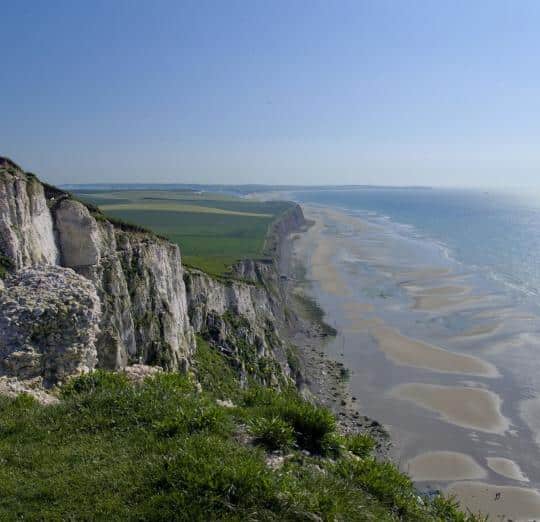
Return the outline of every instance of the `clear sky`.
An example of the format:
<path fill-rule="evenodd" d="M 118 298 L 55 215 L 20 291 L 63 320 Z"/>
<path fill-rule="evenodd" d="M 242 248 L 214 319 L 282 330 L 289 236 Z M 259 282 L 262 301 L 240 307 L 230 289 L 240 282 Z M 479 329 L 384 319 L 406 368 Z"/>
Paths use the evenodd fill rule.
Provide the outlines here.
<path fill-rule="evenodd" d="M 0 0 L 2 29 L 0 95 L 0 152 L 52 183 L 117 182 L 280 183 L 319 184 L 540 185 L 540 1 L 350 0 L 244 0 L 185 1 L 93 0 L 16 1 Z"/>

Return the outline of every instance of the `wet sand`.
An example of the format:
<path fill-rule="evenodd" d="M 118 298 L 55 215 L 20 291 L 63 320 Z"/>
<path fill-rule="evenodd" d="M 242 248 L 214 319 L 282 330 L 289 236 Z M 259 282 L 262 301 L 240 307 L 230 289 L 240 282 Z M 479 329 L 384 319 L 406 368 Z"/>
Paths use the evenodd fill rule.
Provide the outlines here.
<path fill-rule="evenodd" d="M 461 337 L 471 337 L 487 335 L 495 333 L 499 328 L 501 323 L 483 324 L 476 326 L 465 331 L 460 334 Z"/>
<path fill-rule="evenodd" d="M 355 321 L 362 317 L 366 314 L 373 313 L 374 309 L 373 305 L 366 303 L 351 302 L 344 304 L 343 308 L 345 312 L 345 317 L 350 321 Z"/>
<path fill-rule="evenodd" d="M 437 311 L 443 309 L 448 309 L 458 307 L 462 308 L 466 305 L 473 305 L 490 296 L 475 296 L 471 295 L 472 288 L 468 286 L 458 285 L 430 286 L 430 285 L 422 284 L 423 278 L 433 281 L 436 278 L 433 275 L 434 271 L 426 271 L 429 277 L 420 273 L 416 273 L 416 279 L 412 278 L 407 282 L 401 283 L 401 287 L 405 289 L 414 299 L 413 309 L 427 311 Z"/>
<path fill-rule="evenodd" d="M 445 491 L 451 495 L 456 495 L 460 500 L 461 504 L 469 509 L 474 513 L 489 510 L 490 520 L 523 521 L 538 520 L 540 512 L 540 494 L 535 490 L 511 486 L 501 486 L 478 482 L 465 482 L 452 483 Z"/>
<path fill-rule="evenodd" d="M 385 229 L 341 212 L 320 207 L 304 207 L 305 215 L 317 222 L 305 236 L 303 256 L 316 298 L 341 334 L 332 350 L 333 357 L 351 367 L 350 386 L 366 414 L 385 422 L 393 434 L 397 434 L 396 456 L 417 483 L 446 489 L 458 495 L 464 506 L 476 511 L 480 509 L 494 520 L 504 511 L 505 520 L 540 519 L 540 496 L 534 488 L 538 486 L 535 459 L 538 454 L 533 442 L 514 411 L 515 397 L 510 394 L 505 367 L 498 356 L 505 350 L 514 352 L 533 341 L 533 334 L 508 329 L 509 319 L 535 319 L 508 305 L 492 287 L 477 286 L 476 274 L 452 269 L 446 260 L 439 267 L 430 255 L 425 257 L 409 247 L 402 256 L 401 246 Z M 540 402 L 540 398 L 521 402 L 521 416 L 540 444 Z M 529 478 L 532 488 L 515 487 Z M 505 502 L 492 500 L 499 491 Z M 516 336 L 524 341 L 515 345 Z M 505 415 L 502 411 L 503 397 L 505 402 Z"/>
<path fill-rule="evenodd" d="M 498 373 L 496 368 L 491 364 L 473 356 L 455 353 L 424 342 L 406 337 L 393 328 L 380 326 L 370 329 L 370 333 L 376 340 L 380 349 L 395 362 L 403 365 L 429 369 L 434 371 L 446 373 L 455 373 L 488 377 L 496 377 Z"/>
<path fill-rule="evenodd" d="M 477 304 L 485 298 L 479 297 L 474 297 L 472 296 L 464 297 L 445 295 L 422 295 L 414 297 L 415 302 L 413 308 L 417 310 L 430 311 L 438 311 L 443 309 L 462 308 L 466 305 L 472 305 Z"/>
<path fill-rule="evenodd" d="M 348 289 L 341 276 L 330 261 L 335 254 L 336 246 L 330 239 L 320 239 L 317 244 L 313 253 L 311 264 L 312 275 L 321 285 L 324 291 L 335 295 L 344 296 L 348 295 Z M 314 228 L 308 233 L 319 237 L 324 227 L 321 221 L 316 221 Z"/>
<path fill-rule="evenodd" d="M 500 475 L 515 480 L 523 482 L 529 482 L 528 478 L 524 475 L 520 468 L 515 462 L 511 460 L 506 458 L 494 457 L 488 457 L 487 460 L 488 467 Z"/>
<path fill-rule="evenodd" d="M 397 273 L 396 276 L 399 280 L 399 284 L 404 285 L 411 283 L 412 284 L 416 284 L 423 281 L 427 281 L 435 279 L 441 277 L 450 276 L 450 270 L 442 268 L 430 268 L 428 269 L 416 270 L 404 271 Z"/>
<path fill-rule="evenodd" d="M 415 481 L 451 481 L 481 479 L 485 478 L 487 474 L 485 470 L 470 456 L 462 453 L 447 451 L 435 451 L 421 454 L 408 461 L 405 468 Z"/>
<path fill-rule="evenodd" d="M 528 399 L 521 402 L 520 407 L 520 414 L 522 418 L 528 426 L 532 432 L 536 443 L 540 448 L 540 397 L 538 398 Z"/>
<path fill-rule="evenodd" d="M 471 388 L 414 383 L 406 383 L 395 388 L 390 392 L 392 397 L 399 399 L 413 402 L 417 405 L 437 413 L 446 421 L 462 427 L 493 433 L 502 434 L 509 428 L 509 421 L 501 413 L 501 398 L 493 392 L 479 388 Z"/>
<path fill-rule="evenodd" d="M 469 293 L 471 291 L 470 287 L 462 286 L 455 286 L 431 287 L 423 287 L 415 285 L 409 284 L 401 285 L 408 291 L 412 293 L 417 295 L 428 296 L 458 296 Z"/>

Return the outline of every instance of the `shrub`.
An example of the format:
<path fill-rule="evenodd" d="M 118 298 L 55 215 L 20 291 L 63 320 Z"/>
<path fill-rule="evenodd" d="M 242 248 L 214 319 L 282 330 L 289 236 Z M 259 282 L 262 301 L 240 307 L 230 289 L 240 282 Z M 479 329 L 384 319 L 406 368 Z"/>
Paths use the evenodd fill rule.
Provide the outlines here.
<path fill-rule="evenodd" d="M 262 407 L 277 406 L 283 398 L 283 394 L 279 394 L 274 389 L 257 386 L 253 386 L 244 391 L 242 398 L 242 402 L 244 406 L 252 408 L 253 407 Z"/>
<path fill-rule="evenodd" d="M 178 373 L 158 374 L 148 378 L 141 384 L 132 384 L 125 375 L 97 371 L 72 380 L 62 393 L 67 402 L 62 406 L 78 414 L 77 430 L 95 433 L 99 431 L 114 430 L 152 429 L 161 437 L 170 437 L 180 434 L 214 431 L 221 433 L 227 432 L 230 427 L 229 416 L 208 397 L 199 396 L 189 378 Z"/>
<path fill-rule="evenodd" d="M 179 408 L 164 416 L 153 424 L 154 428 L 159 435 L 163 437 L 171 437 L 181 434 L 210 433 L 225 433 L 230 431 L 230 421 L 224 409 L 212 403 L 200 398 L 185 399 Z"/>
<path fill-rule="evenodd" d="M 464 513 L 459 510 L 459 504 L 454 497 L 446 497 L 439 495 L 432 499 L 430 505 L 432 517 L 436 520 L 440 520 L 458 522 L 488 522 L 488 517 L 480 514 Z M 431 501 L 425 499 L 428 503 Z"/>
<path fill-rule="evenodd" d="M 264 418 L 266 417 L 259 417 L 252 420 L 249 424 L 248 428 L 250 433 L 255 437 L 255 441 L 260 444 L 271 450 L 284 449 L 291 447 L 295 440 L 293 428 L 279 417 Z"/>
<path fill-rule="evenodd" d="M 328 409 L 312 404 L 306 401 L 295 401 L 282 403 L 279 408 L 282 418 L 292 426 L 295 432 L 298 445 L 302 448 L 315 453 L 322 453 L 323 449 L 323 442 L 326 435 L 334 432 L 336 425 L 335 417 Z"/>
<path fill-rule="evenodd" d="M 301 448 L 316 453 L 324 453 L 323 442 L 325 435 L 335 432 L 336 424 L 334 415 L 326 408 L 310 403 L 302 398 L 294 391 L 287 389 L 281 392 L 259 387 L 255 387 L 244 393 L 243 402 L 246 407 L 252 408 L 261 417 L 270 418 L 277 417 L 283 420 L 293 428 L 297 445 Z"/>
<path fill-rule="evenodd" d="M 336 432 L 331 432 L 324 435 L 321 442 L 321 454 L 328 457 L 337 458 L 340 456 L 345 448 L 344 438 Z"/>
<path fill-rule="evenodd" d="M 301 365 L 300 359 L 296 348 L 289 347 L 286 353 L 287 359 L 287 363 L 294 377 L 295 376 L 300 373 Z"/>
<path fill-rule="evenodd" d="M 195 387 L 193 382 L 189 377 L 184 374 L 174 372 L 170 373 L 165 372 L 163 373 L 158 373 L 146 378 L 144 382 L 144 389 L 149 390 L 151 389 L 160 394 L 174 394 L 176 397 L 186 395 L 195 391 Z"/>
<path fill-rule="evenodd" d="M 115 373 L 102 370 L 95 370 L 95 371 L 72 378 L 61 388 L 61 394 L 63 398 L 73 397 L 74 396 L 88 394 L 101 390 L 106 390 L 115 392 L 126 388 L 130 386 L 129 381 L 125 375 L 121 373 Z"/>
<path fill-rule="evenodd" d="M 220 398 L 233 398 L 237 396 L 240 388 L 237 375 L 235 371 L 225 357 L 220 354 L 217 349 L 211 347 L 202 337 L 197 336 L 197 348 L 194 357 L 194 362 L 193 366 L 198 380 L 201 384 L 204 390 L 209 392 Z"/>
<path fill-rule="evenodd" d="M 210 520 L 358 520 L 434 522 L 479 522 L 482 518 L 461 514 L 453 501 L 442 498 L 421 502 L 410 480 L 390 464 L 378 463 L 370 458 L 358 460 L 338 458 L 343 446 L 362 448 L 370 443 L 359 437 L 340 438 L 333 429 L 333 423 L 325 423 L 325 410 L 306 402 L 291 390 L 278 392 L 261 389 L 238 393 L 238 407 L 229 409 L 217 406 L 213 394 L 195 392 L 189 379 L 177 374 L 157 375 L 136 386 L 126 381 L 125 376 L 96 372 L 74 380 L 65 391 L 65 398 L 60 404 L 44 407 L 24 394 L 15 400 L 0 396 L 0 520 L 144 520 L 159 522 Z M 312 433 L 326 431 L 320 439 L 320 453 L 337 455 L 336 463 L 295 452 L 276 470 L 267 467 L 261 449 L 245 445 L 233 435 L 232 418 L 245 425 L 259 418 L 266 434 L 275 432 L 275 426 L 292 426 L 284 419 L 293 417 L 308 410 L 311 421 L 296 426 Z"/>
<path fill-rule="evenodd" d="M 346 449 L 351 452 L 355 455 L 361 458 L 365 458 L 370 456 L 375 446 L 375 442 L 373 438 L 368 435 L 364 434 L 353 434 L 345 437 L 344 441 Z"/>

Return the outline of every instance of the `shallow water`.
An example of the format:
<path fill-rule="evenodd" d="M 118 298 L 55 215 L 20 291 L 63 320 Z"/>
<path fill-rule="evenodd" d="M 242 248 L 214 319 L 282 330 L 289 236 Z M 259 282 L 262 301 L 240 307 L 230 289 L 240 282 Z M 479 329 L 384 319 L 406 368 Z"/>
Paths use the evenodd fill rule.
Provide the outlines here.
<path fill-rule="evenodd" d="M 350 387 L 364 413 L 383 422 L 391 432 L 396 443 L 395 454 L 403 469 L 411 473 L 421 488 L 449 488 L 476 509 L 479 501 L 484 511 L 500 516 L 502 507 L 510 520 L 529 519 L 531 511 L 540 518 L 540 496 L 523 492 L 521 488 L 540 489 L 540 424 L 538 417 L 540 400 L 539 363 L 540 317 L 532 283 L 520 290 L 514 283 L 493 275 L 496 269 L 467 264 L 447 245 L 415 229 L 358 209 L 338 210 L 339 202 L 332 207 L 309 206 L 307 216 L 317 220 L 317 225 L 297 241 L 296 251 L 307 263 L 312 290 L 327 313 L 327 320 L 341 332 L 327 347 L 329 354 L 351 369 Z M 493 487 L 504 486 L 498 499 L 489 497 Z M 474 482 L 467 491 L 467 479 L 481 479 L 485 487 Z M 527 501 L 527 511 L 519 510 L 524 497 Z M 463 492 L 479 490 L 481 494 L 470 496 Z"/>

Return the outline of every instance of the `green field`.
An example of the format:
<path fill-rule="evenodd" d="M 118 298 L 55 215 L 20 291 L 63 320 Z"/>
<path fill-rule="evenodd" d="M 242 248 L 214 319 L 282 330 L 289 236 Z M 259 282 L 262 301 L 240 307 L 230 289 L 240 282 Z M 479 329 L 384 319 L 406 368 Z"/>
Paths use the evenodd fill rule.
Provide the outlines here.
<path fill-rule="evenodd" d="M 99 206 L 105 215 L 145 227 L 167 238 L 180 246 L 184 263 L 215 275 L 226 275 L 230 273 L 230 266 L 239 260 L 246 258 L 261 258 L 264 254 L 263 249 L 269 225 L 283 212 L 290 207 L 290 203 L 281 201 L 261 202 L 243 199 L 222 193 L 210 193 L 176 190 L 121 190 L 117 191 L 99 191 L 77 192 L 76 196 L 85 201 Z"/>

